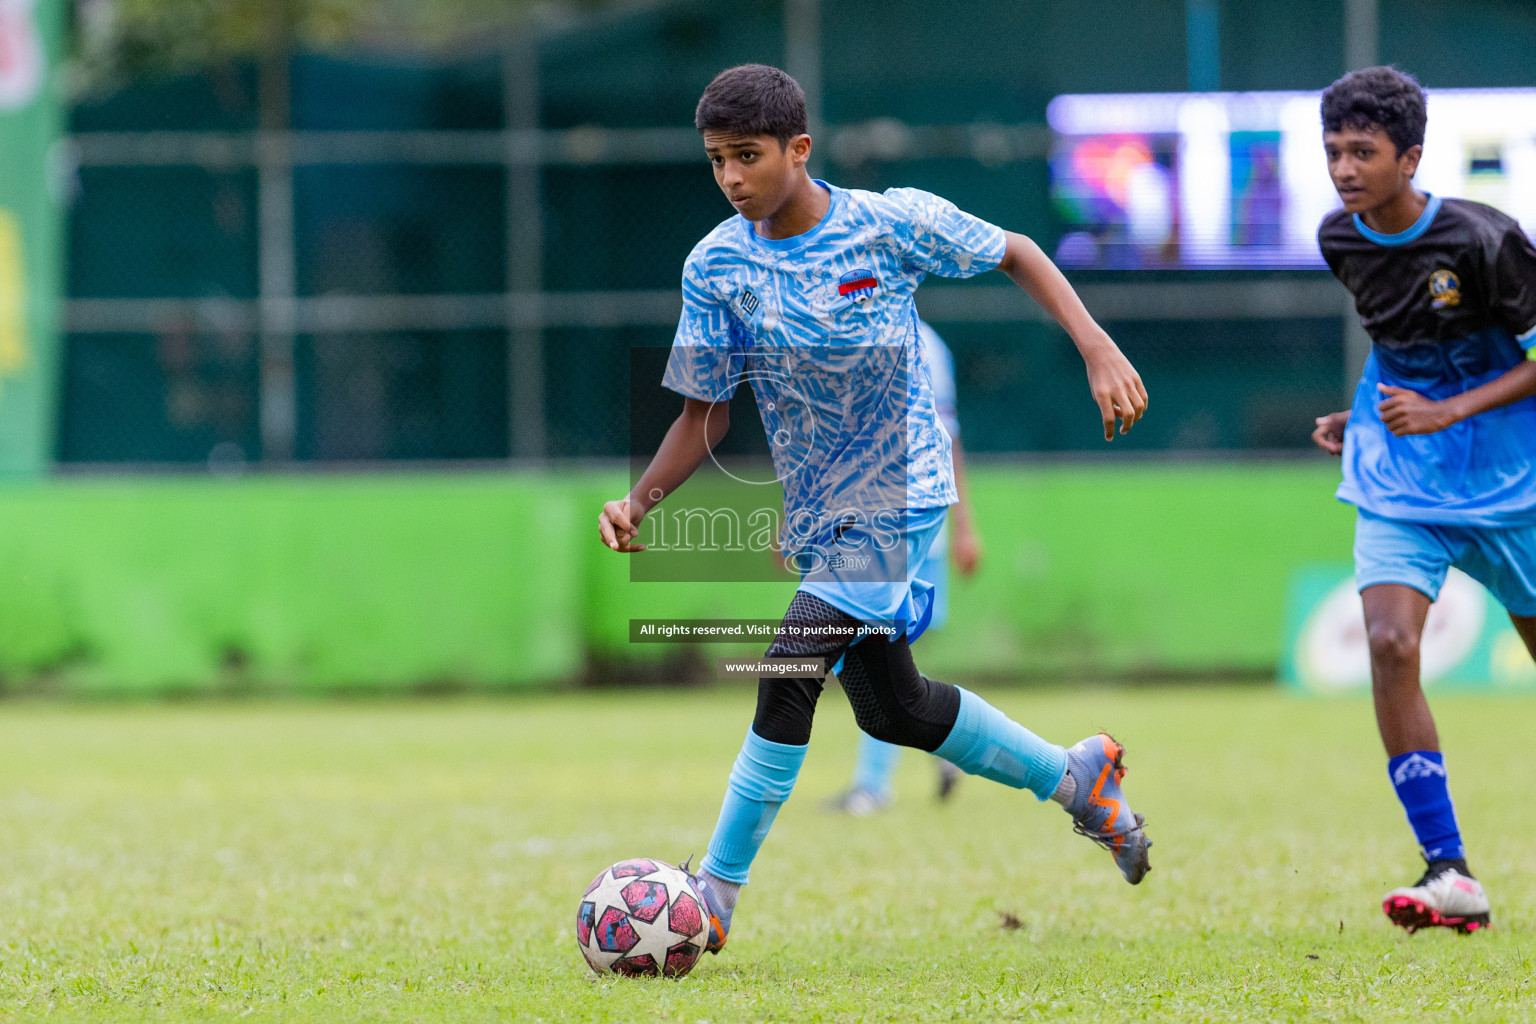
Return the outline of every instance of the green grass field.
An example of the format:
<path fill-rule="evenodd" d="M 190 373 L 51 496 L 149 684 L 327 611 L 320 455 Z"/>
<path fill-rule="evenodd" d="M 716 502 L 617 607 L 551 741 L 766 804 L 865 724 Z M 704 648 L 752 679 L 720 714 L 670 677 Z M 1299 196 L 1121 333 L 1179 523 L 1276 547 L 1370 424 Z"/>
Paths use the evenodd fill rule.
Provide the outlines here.
<path fill-rule="evenodd" d="M 1256 689 L 1124 690 L 1000 690 L 988 696 L 1047 736 L 1068 742 L 1105 727 L 1127 742 L 1128 789 L 1155 839 L 1152 875 L 1137 889 L 1124 885 L 1106 854 L 1074 835 L 1057 807 L 972 779 L 949 807 L 934 806 L 927 758 L 907 756 L 897 807 L 878 819 L 840 820 L 818 807 L 850 771 L 855 730 L 841 695 L 828 693 L 797 795 L 784 809 L 743 898 L 729 949 L 680 982 L 596 978 L 574 948 L 572 924 L 579 893 L 601 866 L 630 855 L 682 858 L 702 851 L 753 700 L 749 691 L 623 692 L 491 702 L 120 705 L 11 704 L 0 708 L 0 1018 L 476 1021 L 1519 1020 L 1536 1018 L 1536 809 L 1526 783 L 1536 700 L 1444 697 L 1436 703 L 1473 863 L 1495 900 L 1495 930 L 1481 935 L 1401 934 L 1379 912 L 1380 893 L 1417 875 L 1411 837 L 1393 800 L 1364 701 L 1310 702 Z"/>

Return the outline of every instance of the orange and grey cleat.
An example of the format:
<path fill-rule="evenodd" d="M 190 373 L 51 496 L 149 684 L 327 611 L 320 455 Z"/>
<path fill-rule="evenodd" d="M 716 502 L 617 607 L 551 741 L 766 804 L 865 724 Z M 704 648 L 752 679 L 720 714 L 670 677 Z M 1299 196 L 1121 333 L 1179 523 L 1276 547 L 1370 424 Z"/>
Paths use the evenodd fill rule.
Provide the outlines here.
<path fill-rule="evenodd" d="M 1122 762 L 1124 747 L 1108 735 L 1101 733 L 1089 737 L 1067 749 L 1068 769 L 1078 787 L 1066 811 L 1073 817 L 1075 832 L 1087 837 L 1110 851 L 1119 869 L 1130 884 L 1138 884 L 1150 869 L 1148 851 L 1153 842 L 1145 836 L 1143 816 L 1133 813 L 1120 786 L 1126 770 Z"/>
<path fill-rule="evenodd" d="M 709 916 L 709 931 L 706 946 L 706 951 L 713 954 L 720 953 L 727 939 L 728 925 L 723 924 L 719 916 L 711 910 Z"/>
<path fill-rule="evenodd" d="M 679 865 L 688 876 L 704 902 L 704 908 L 708 915 L 709 926 L 705 949 L 708 953 L 719 954 L 727 940 L 733 908 L 725 909 L 723 915 L 715 909 L 721 904 L 709 885 L 709 876 L 702 870 L 696 875 L 688 872 L 687 864 Z"/>

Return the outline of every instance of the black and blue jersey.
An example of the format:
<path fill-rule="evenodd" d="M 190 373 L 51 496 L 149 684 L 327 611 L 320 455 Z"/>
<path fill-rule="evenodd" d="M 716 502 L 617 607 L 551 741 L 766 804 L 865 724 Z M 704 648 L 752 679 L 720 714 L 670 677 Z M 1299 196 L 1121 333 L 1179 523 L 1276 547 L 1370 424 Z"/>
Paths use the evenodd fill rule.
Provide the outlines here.
<path fill-rule="evenodd" d="M 1359 217 L 1340 211 L 1323 220 L 1318 240 L 1327 265 L 1354 295 L 1357 313 L 1374 343 L 1347 422 L 1340 499 L 1381 516 L 1405 521 L 1499 527 L 1536 523 L 1536 396 L 1489 411 L 1432 434 L 1396 438 L 1380 420 L 1378 382 L 1408 388 L 1438 400 L 1478 387 L 1517 366 L 1536 342 L 1536 249 L 1515 220 L 1483 203 L 1431 196 L 1422 216 L 1406 231 L 1388 236 L 1371 230 Z"/>

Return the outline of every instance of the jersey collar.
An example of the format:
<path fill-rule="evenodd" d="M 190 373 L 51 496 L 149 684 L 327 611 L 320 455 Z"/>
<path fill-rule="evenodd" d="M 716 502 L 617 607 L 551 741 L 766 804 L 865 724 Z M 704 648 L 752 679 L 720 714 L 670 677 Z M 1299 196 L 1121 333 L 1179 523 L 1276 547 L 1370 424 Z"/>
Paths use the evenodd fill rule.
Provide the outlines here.
<path fill-rule="evenodd" d="M 801 247 L 813 239 L 833 218 L 838 207 L 840 190 L 819 179 L 813 179 L 814 183 L 829 192 L 829 206 L 821 220 L 808 231 L 801 234 L 782 239 L 768 239 L 757 234 L 752 222 L 738 214 L 742 221 L 747 234 L 757 244 L 779 251 L 788 251 Z"/>
<path fill-rule="evenodd" d="M 1371 242 L 1385 246 L 1398 246 L 1414 241 L 1427 231 L 1441 206 L 1441 197 L 1426 193 L 1428 201 L 1424 210 L 1413 225 L 1401 232 L 1390 234 L 1378 232 L 1368 227 L 1363 221 L 1359 214 L 1353 215 L 1354 224 L 1361 235 Z"/>

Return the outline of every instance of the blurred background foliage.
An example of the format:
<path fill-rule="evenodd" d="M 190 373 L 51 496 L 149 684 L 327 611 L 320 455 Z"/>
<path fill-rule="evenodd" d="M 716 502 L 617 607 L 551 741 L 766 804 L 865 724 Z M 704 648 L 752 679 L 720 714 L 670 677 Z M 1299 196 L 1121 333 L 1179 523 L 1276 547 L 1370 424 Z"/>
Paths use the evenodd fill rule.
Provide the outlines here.
<path fill-rule="evenodd" d="M 502 35 L 532 22 L 552 23 L 614 5 L 612 0 L 565 0 L 559 4 L 543 0 L 81 0 L 74 6 L 75 88 L 80 92 L 99 93 L 121 87 L 138 76 L 193 71 L 297 48 L 321 52 L 360 47 L 409 47 L 413 51 L 459 49 L 491 34 Z"/>

